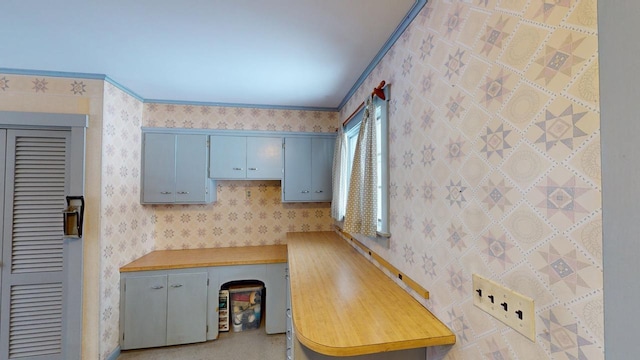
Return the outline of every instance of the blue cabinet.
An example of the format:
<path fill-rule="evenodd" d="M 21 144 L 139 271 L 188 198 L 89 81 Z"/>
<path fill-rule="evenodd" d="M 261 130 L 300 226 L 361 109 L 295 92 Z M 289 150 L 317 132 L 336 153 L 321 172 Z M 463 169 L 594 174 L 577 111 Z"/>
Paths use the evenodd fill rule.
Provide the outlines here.
<path fill-rule="evenodd" d="M 199 134 L 151 133 L 143 133 L 142 180 L 141 203 L 207 203 L 213 201 L 215 193 L 212 182 L 207 176 L 207 158 L 208 154 L 207 135 Z"/>
<path fill-rule="evenodd" d="M 206 270 L 198 272 L 187 272 L 178 270 L 132 273 L 121 276 L 121 349 L 145 348 L 206 341 L 207 327 L 207 296 L 208 290 Z"/>
<path fill-rule="evenodd" d="M 244 179 L 267 180 L 282 180 L 282 137 L 243 136 L 211 135 L 210 140 L 211 145 L 209 157 L 210 161 L 209 176 L 214 179 Z"/>
<path fill-rule="evenodd" d="M 284 141 L 284 172 L 282 188 L 282 202 L 330 202 L 332 198 L 332 167 L 335 137 L 331 136 L 302 136 L 298 137 L 286 137 Z"/>

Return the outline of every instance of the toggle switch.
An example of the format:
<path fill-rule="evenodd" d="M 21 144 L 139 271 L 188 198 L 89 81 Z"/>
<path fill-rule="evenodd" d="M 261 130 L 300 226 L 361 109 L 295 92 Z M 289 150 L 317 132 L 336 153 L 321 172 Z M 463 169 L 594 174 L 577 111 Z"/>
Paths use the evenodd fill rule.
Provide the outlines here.
<path fill-rule="evenodd" d="M 530 298 L 502 286 L 477 274 L 472 274 L 472 282 L 473 290 L 479 294 L 491 294 L 483 296 L 474 296 L 473 301 L 474 305 L 513 329 L 535 342 L 536 337 L 535 328 L 535 314 L 534 301 Z M 501 306 L 494 306 L 498 304 Z"/>

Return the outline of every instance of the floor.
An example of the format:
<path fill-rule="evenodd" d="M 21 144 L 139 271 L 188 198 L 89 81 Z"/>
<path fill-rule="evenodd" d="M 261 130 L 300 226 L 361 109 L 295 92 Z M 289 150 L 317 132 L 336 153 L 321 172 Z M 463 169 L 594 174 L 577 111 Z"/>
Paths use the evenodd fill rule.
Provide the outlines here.
<path fill-rule="evenodd" d="M 280 360 L 285 359 L 286 345 L 285 334 L 266 335 L 263 327 L 259 329 L 235 333 L 231 332 L 221 334 L 217 340 L 202 343 L 140 350 L 134 350 L 122 351 L 117 360 L 213 360 L 250 360 L 254 359 L 269 360 Z"/>

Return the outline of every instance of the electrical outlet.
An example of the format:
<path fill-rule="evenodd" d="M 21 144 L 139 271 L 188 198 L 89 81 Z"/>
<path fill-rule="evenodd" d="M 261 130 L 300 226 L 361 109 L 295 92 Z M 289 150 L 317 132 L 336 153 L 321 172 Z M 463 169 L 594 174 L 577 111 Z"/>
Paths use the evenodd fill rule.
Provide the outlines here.
<path fill-rule="evenodd" d="M 474 305 L 486 312 L 531 340 L 535 342 L 535 313 L 534 300 L 530 298 L 498 284 L 477 274 L 472 274 Z"/>

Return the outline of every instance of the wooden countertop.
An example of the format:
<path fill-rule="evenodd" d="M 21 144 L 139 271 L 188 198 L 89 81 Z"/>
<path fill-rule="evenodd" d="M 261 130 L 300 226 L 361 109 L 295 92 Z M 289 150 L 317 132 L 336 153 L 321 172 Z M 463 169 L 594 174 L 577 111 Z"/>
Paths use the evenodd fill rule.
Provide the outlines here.
<path fill-rule="evenodd" d="M 154 251 L 120 268 L 120 272 L 124 272 L 179 269 L 188 268 L 220 266 L 277 263 L 287 263 L 287 245 L 271 245 L 269 246 L 233 247 L 225 248 L 213 248 L 181 250 L 166 250 Z"/>
<path fill-rule="evenodd" d="M 350 356 L 431 346 L 455 344 L 455 336 L 442 322 L 334 232 L 287 233 L 288 253 L 293 321 L 296 336 L 300 342 L 313 351 L 330 356 Z"/>

